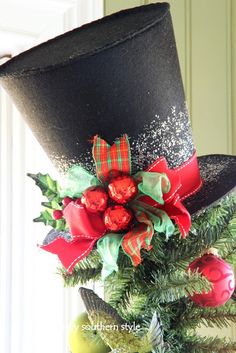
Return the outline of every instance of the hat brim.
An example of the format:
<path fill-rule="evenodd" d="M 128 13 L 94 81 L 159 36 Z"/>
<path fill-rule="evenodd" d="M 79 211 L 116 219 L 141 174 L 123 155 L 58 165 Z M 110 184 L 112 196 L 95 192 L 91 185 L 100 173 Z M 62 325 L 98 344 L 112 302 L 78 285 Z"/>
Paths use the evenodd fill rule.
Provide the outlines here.
<path fill-rule="evenodd" d="M 206 155 L 198 157 L 198 160 L 201 176 L 203 180 L 203 185 L 199 191 L 195 194 L 183 201 L 184 205 L 192 216 L 202 212 L 203 211 L 214 204 L 233 190 L 236 185 L 236 156 L 222 155 Z"/>

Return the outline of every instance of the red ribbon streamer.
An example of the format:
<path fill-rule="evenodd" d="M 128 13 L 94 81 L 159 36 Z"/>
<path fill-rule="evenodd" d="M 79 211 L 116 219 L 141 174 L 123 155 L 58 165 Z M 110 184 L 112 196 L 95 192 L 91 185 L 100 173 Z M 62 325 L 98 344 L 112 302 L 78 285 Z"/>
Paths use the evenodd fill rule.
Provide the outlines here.
<path fill-rule="evenodd" d="M 168 165 L 166 161 L 165 157 L 161 157 L 155 161 L 152 165 L 150 165 L 146 171 L 151 172 L 166 173 L 169 178 L 171 182 L 173 188 L 175 180 L 179 180 L 178 183 L 178 188 L 179 186 L 178 192 L 181 201 L 194 194 L 201 188 L 203 182 L 200 175 L 197 158 L 196 152 L 190 157 L 190 159 L 180 166 L 174 169 L 169 169 Z M 174 190 L 171 193 L 172 187 L 169 193 L 164 195 L 166 199 L 171 198 Z"/>
<path fill-rule="evenodd" d="M 73 239 L 81 239 L 81 237 L 95 239 L 101 238 L 101 235 L 105 234 L 106 229 L 101 215 L 100 213 L 94 213 L 88 212 L 82 204 L 78 200 L 75 202 L 70 202 L 64 210 L 63 215 L 69 228 L 70 233 L 73 237 Z"/>
<path fill-rule="evenodd" d="M 102 220 L 102 216 L 98 214 L 88 214 L 85 208 L 77 202 L 73 202 L 69 203 L 67 207 L 64 209 L 63 213 L 72 236 L 72 241 L 67 241 L 62 238 L 57 238 L 53 241 L 46 245 L 42 245 L 41 248 L 52 253 L 57 254 L 64 267 L 71 273 L 77 262 L 81 260 L 89 254 L 93 248 L 96 241 L 104 235 L 106 230 L 104 224 Z"/>

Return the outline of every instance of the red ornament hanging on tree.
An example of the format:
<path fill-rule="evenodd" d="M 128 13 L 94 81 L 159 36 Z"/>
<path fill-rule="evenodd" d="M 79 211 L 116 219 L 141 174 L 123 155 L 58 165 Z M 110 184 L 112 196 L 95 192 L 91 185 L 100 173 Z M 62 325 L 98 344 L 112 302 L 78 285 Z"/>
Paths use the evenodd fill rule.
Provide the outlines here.
<path fill-rule="evenodd" d="M 108 185 L 108 192 L 111 199 L 120 204 L 124 204 L 128 202 L 136 196 L 138 191 L 136 183 L 132 177 L 128 175 L 122 175 L 112 179 Z"/>
<path fill-rule="evenodd" d="M 224 304 L 229 300 L 233 293 L 235 288 L 235 279 L 233 270 L 230 265 L 220 258 L 212 253 L 208 253 L 199 258 L 195 260 L 189 265 L 189 269 L 193 272 L 198 271 L 204 276 L 212 283 L 212 287 L 211 291 L 207 293 L 195 294 L 190 297 L 193 302 L 202 307 L 217 307 Z"/>
<path fill-rule="evenodd" d="M 107 230 L 116 232 L 119 231 L 127 229 L 132 219 L 132 214 L 131 210 L 128 209 L 121 205 L 116 205 L 107 208 L 104 214 L 104 223 L 107 229 Z"/>
<path fill-rule="evenodd" d="M 81 203 L 85 206 L 88 211 L 92 213 L 102 212 L 106 210 L 108 200 L 108 196 L 106 192 L 102 187 L 98 186 L 93 186 L 88 188 L 84 191 L 81 199 Z"/>

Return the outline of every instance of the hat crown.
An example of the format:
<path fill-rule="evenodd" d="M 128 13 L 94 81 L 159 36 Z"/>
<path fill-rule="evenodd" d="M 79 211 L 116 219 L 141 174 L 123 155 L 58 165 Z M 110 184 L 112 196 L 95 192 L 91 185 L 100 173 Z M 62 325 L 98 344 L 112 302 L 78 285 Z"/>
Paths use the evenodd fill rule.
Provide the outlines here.
<path fill-rule="evenodd" d="M 159 3 L 126 10 L 99 20 L 51 40 L 28 51 L 11 60 L 0 68 L 0 81 L 12 97 L 39 141 L 57 167 L 64 170 L 73 163 L 79 163 L 89 170 L 93 170 L 93 162 L 91 154 L 91 139 L 97 133 L 111 144 L 118 137 L 125 133 L 130 137 L 132 156 L 133 172 L 145 169 L 160 156 L 165 156 L 171 168 L 177 167 L 185 162 L 192 156 L 194 149 L 182 82 L 171 18 L 168 4 Z"/>
<path fill-rule="evenodd" d="M 155 25 L 162 20 L 169 10 L 169 4 L 165 3 L 161 3 L 157 5 L 153 4 L 149 5 L 122 11 L 84 25 L 47 41 L 20 54 L 0 67 L 0 77 L 12 75 L 25 75 L 47 69 L 51 70 L 54 67 L 69 64 L 75 59 L 92 55 L 99 51 L 105 50 L 112 47 L 141 33 L 151 26 Z M 142 16 L 139 15 L 142 11 Z M 47 55 L 44 54 L 47 50 Z"/>

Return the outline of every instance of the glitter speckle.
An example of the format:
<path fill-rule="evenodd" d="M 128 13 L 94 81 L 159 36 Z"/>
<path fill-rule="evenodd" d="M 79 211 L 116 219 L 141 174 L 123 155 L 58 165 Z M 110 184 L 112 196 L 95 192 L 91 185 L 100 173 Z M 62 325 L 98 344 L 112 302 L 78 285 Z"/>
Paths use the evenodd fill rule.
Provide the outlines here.
<path fill-rule="evenodd" d="M 194 149 L 188 112 L 187 108 L 185 107 L 184 111 L 177 111 L 176 107 L 174 106 L 170 108 L 169 116 L 160 116 L 156 114 L 153 119 L 149 124 L 145 124 L 142 131 L 135 138 L 131 136 L 129 137 L 130 141 L 132 161 L 132 172 L 134 173 L 139 170 L 144 170 L 160 156 L 165 156 L 168 162 L 170 168 L 175 168 L 182 164 L 192 156 Z M 93 173 L 95 172 L 95 168 L 92 154 L 90 149 L 69 160 L 62 156 L 54 155 L 49 157 L 54 160 L 57 167 L 62 173 L 74 164 L 80 164 L 87 170 Z"/>
<path fill-rule="evenodd" d="M 159 115 L 155 115 L 153 121 L 149 124 L 144 125 L 143 131 L 139 134 L 137 139 L 131 139 L 131 150 L 133 171 L 145 169 L 159 157 L 161 156 L 165 156 L 168 162 L 170 168 L 175 168 L 182 164 L 191 157 L 194 151 L 194 146 L 192 140 L 191 130 L 187 108 L 186 108 L 184 112 L 177 112 L 175 107 L 171 107 L 170 114 L 166 117 L 160 117 Z"/>

